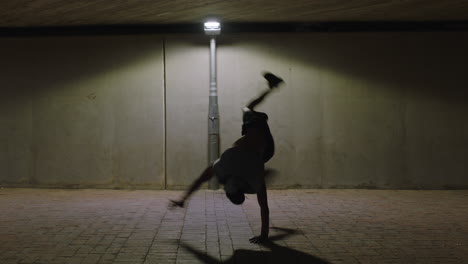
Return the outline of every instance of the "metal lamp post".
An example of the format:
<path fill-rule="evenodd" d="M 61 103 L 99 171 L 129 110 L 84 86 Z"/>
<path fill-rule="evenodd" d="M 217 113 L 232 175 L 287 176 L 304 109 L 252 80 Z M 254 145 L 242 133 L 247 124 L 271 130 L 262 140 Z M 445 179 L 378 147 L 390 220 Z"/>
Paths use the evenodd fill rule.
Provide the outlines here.
<path fill-rule="evenodd" d="M 220 34 L 221 30 L 220 22 L 214 21 L 209 21 L 204 23 L 204 30 L 206 35 L 210 36 L 210 74 L 209 97 L 208 129 L 208 152 L 209 164 L 212 164 L 219 156 L 219 115 L 217 99 L 217 87 L 216 64 L 216 41 L 215 37 Z M 215 190 L 219 188 L 219 184 L 216 177 L 212 177 L 209 183 L 209 189 Z"/>

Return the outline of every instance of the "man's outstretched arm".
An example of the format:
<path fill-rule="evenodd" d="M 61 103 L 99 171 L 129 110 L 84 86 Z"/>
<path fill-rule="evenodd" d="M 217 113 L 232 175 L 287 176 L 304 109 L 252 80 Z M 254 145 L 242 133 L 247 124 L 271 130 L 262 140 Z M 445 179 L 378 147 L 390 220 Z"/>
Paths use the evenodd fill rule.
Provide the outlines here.
<path fill-rule="evenodd" d="M 203 172 L 192 184 L 185 194 L 181 199 L 177 201 L 171 200 L 171 201 L 170 207 L 176 207 L 176 206 L 180 207 L 184 207 L 185 201 L 189 198 L 191 194 L 197 190 L 203 183 L 209 180 L 213 177 L 214 173 L 212 164 L 210 166 L 206 168 Z"/>
<path fill-rule="evenodd" d="M 249 241 L 252 243 L 260 243 L 264 242 L 268 240 L 269 230 L 269 213 L 268 202 L 266 186 L 264 179 L 261 187 L 257 194 L 257 197 L 260 208 L 262 225 L 261 228 L 261 235 L 250 239 Z"/>

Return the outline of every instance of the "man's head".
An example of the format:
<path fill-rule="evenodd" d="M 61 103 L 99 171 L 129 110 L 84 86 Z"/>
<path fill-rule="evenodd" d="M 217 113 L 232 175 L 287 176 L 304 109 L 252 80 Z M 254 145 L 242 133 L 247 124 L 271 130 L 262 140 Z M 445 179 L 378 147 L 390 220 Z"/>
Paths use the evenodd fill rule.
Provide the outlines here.
<path fill-rule="evenodd" d="M 237 184 L 234 177 L 229 177 L 224 186 L 225 191 L 228 198 L 231 202 L 237 205 L 239 205 L 243 203 L 245 199 L 245 195 L 244 194 L 240 189 Z"/>
<path fill-rule="evenodd" d="M 238 192 L 230 193 L 226 192 L 226 195 L 232 203 L 238 205 L 242 204 L 245 200 L 245 194 L 239 191 Z"/>

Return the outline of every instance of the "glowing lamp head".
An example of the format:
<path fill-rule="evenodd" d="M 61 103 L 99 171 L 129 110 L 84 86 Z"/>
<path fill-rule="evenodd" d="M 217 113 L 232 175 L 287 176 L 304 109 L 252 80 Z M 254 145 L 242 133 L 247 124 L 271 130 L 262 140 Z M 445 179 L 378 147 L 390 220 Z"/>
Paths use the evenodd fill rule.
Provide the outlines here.
<path fill-rule="evenodd" d="M 204 23 L 204 30 L 206 35 L 219 35 L 221 31 L 221 26 L 220 22 L 214 21 L 208 21 Z"/>

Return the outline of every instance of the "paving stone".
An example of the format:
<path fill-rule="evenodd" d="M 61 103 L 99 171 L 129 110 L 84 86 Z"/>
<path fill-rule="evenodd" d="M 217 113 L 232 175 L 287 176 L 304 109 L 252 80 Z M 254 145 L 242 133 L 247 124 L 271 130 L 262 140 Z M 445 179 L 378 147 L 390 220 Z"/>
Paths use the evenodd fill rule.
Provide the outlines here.
<path fill-rule="evenodd" d="M 353 190 L 269 190 L 270 219 L 272 244 L 259 245 L 249 244 L 248 239 L 259 234 L 261 226 L 259 209 L 255 195 L 248 195 L 242 207 L 231 204 L 222 191 L 201 190 L 192 197 L 186 208 L 169 210 L 167 206 L 168 200 L 180 197 L 181 191 L 74 190 L 22 189 L 6 189 L 0 191 L 0 263 L 62 264 L 66 263 L 97 264 L 120 263 L 164 264 L 205 263 L 208 258 L 215 262 L 243 263 L 252 262 L 270 264 L 283 262 L 292 263 L 361 263 L 468 263 L 468 191 Z"/>

